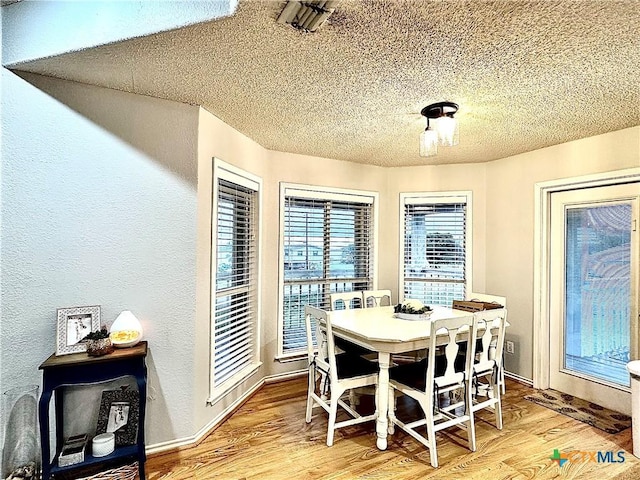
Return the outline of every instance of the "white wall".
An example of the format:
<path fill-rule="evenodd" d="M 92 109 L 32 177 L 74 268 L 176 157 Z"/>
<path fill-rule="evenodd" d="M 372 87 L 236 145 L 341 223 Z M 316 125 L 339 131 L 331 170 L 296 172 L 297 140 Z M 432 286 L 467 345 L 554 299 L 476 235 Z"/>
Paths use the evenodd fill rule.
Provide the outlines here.
<path fill-rule="evenodd" d="M 147 441 L 151 444 L 188 435 L 194 430 L 192 414 L 196 263 L 196 146 L 198 108 L 44 77 L 37 78 L 40 90 L 9 71 L 2 68 L 2 149 L 1 300 L 2 304 L 0 390 L 42 381 L 38 365 L 55 351 L 56 308 L 83 305 L 102 305 L 102 321 L 109 325 L 121 310 L 131 309 L 142 321 L 150 345 Z M 76 112 L 60 101 L 86 112 L 119 133 L 120 137 Z M 62 99 L 55 100 L 42 89 Z"/>
<path fill-rule="evenodd" d="M 486 267 L 486 292 L 507 296 L 510 327 L 505 337 L 514 341 L 516 346 L 516 355 L 505 354 L 505 366 L 507 370 L 529 379 L 533 377 L 533 287 L 534 247 L 534 186 L 538 182 L 605 172 L 640 166 L 640 126 L 571 142 L 487 163 L 486 186 L 487 205 L 486 210 L 487 246 L 485 255 Z"/>

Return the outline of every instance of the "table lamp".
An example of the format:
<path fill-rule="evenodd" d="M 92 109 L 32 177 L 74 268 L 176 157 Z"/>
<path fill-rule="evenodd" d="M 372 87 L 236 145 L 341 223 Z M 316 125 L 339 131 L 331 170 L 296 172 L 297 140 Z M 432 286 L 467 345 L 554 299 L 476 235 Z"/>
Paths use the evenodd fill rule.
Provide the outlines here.
<path fill-rule="evenodd" d="M 134 346 L 142 339 L 143 331 L 142 326 L 137 318 L 132 312 L 127 310 L 120 313 L 111 326 L 110 331 L 110 338 L 114 346 L 122 348 Z"/>

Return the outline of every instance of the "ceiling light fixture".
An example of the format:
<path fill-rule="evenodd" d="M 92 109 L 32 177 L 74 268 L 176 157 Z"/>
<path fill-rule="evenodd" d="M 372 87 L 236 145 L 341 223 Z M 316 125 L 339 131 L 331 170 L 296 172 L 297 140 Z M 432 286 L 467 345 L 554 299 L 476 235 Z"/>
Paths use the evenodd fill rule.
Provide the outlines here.
<path fill-rule="evenodd" d="M 277 23 L 289 24 L 295 28 L 308 32 L 313 32 L 320 28 L 334 11 L 338 1 L 333 0 L 323 1 L 304 1 L 290 0 L 285 6 L 278 18 Z"/>
<path fill-rule="evenodd" d="M 437 146 L 454 146 L 458 144 L 459 140 L 459 131 L 457 122 L 453 116 L 458 110 L 458 105 L 452 102 L 445 101 L 428 105 L 421 110 L 421 114 L 427 118 L 427 126 L 420 136 L 420 156 L 427 157 L 437 155 Z M 431 119 L 434 128 L 432 129 L 430 123 Z"/>

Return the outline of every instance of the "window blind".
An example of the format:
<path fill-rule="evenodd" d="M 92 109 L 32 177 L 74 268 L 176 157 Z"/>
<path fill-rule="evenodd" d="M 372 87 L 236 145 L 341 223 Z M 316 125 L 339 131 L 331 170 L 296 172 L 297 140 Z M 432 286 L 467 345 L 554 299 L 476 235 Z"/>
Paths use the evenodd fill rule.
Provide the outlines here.
<path fill-rule="evenodd" d="M 422 203 L 415 200 L 404 203 L 404 299 L 420 299 L 424 304 L 450 306 L 453 300 L 465 298 L 465 288 L 467 279 L 466 264 L 466 247 L 467 243 L 466 234 L 467 206 L 466 202 L 430 203 L 428 198 L 424 198 Z"/>
<path fill-rule="evenodd" d="M 283 228 L 283 256 L 282 261 L 283 289 L 282 349 L 284 354 L 306 350 L 306 338 L 304 318 L 304 306 L 308 304 L 325 309 L 329 308 L 329 293 L 336 292 L 370 289 L 373 283 L 373 199 L 350 198 L 348 194 L 315 195 L 311 193 L 304 197 L 289 195 L 285 189 Z"/>
<path fill-rule="evenodd" d="M 251 188 L 220 178 L 218 179 L 216 244 L 215 306 L 214 310 L 212 367 L 214 389 L 253 362 L 255 349 L 254 340 L 254 332 L 257 319 L 257 258 L 258 192 Z"/>

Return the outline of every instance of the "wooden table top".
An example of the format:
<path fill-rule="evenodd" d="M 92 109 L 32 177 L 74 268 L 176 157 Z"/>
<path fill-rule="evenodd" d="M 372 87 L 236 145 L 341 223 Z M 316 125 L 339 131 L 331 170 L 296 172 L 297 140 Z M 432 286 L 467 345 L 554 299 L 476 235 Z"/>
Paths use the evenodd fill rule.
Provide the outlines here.
<path fill-rule="evenodd" d="M 43 370 L 50 368 L 63 367 L 93 363 L 108 362 L 120 359 L 138 356 L 147 356 L 147 341 L 142 341 L 135 346 L 123 348 L 115 348 L 112 353 L 96 357 L 90 356 L 85 352 L 76 353 L 58 356 L 53 354 L 38 367 Z"/>

